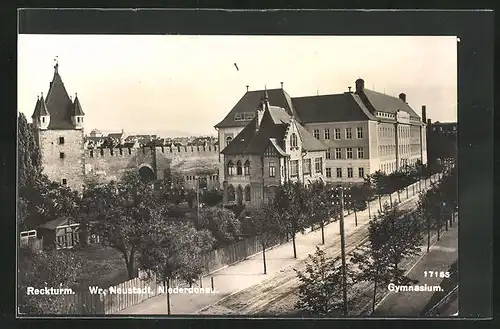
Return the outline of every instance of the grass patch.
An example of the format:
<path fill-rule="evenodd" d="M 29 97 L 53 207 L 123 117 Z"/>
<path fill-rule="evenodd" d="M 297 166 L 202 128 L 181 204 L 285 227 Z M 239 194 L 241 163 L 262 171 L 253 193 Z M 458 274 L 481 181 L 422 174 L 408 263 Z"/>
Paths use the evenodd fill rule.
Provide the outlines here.
<path fill-rule="evenodd" d="M 125 262 L 122 255 L 118 250 L 98 244 L 94 244 L 80 249 L 75 249 L 75 252 L 84 259 L 85 264 L 86 264 L 81 274 L 77 279 L 77 290 L 87 290 L 89 285 L 95 285 L 104 288 L 118 284 L 128 280 L 128 276 Z"/>
<path fill-rule="evenodd" d="M 450 278 L 444 278 L 440 285 L 443 291 L 436 291 L 431 298 L 428 303 L 420 313 L 420 316 L 423 316 L 430 310 L 448 294 L 458 283 L 458 274 L 457 265 L 458 259 L 449 267 L 448 271 L 450 274 Z"/>

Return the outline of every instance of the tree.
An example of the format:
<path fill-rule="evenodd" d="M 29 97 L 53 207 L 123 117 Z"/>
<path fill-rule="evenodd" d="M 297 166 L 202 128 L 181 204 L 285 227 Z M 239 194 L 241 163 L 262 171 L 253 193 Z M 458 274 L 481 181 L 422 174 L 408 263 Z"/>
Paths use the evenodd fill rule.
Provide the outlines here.
<path fill-rule="evenodd" d="M 351 260 L 352 264 L 356 267 L 355 281 L 362 281 L 373 282 L 372 313 L 375 309 L 377 288 L 383 285 L 390 283 L 391 277 L 389 270 L 388 258 L 385 256 L 378 240 L 376 224 L 373 220 L 370 224 L 369 233 L 370 241 L 368 245 L 363 245 L 357 248 L 353 253 Z"/>
<path fill-rule="evenodd" d="M 385 205 L 384 211 L 380 213 L 377 220 L 378 224 L 378 233 L 382 238 L 380 245 L 381 251 L 388 259 L 389 265 L 388 269 L 392 272 L 391 281 L 395 284 L 406 284 L 413 281 L 405 276 L 403 270 L 399 268 L 400 262 L 405 258 L 414 255 L 420 250 L 421 232 L 422 230 L 419 218 L 413 213 L 402 213 L 397 204 L 392 206 Z"/>
<path fill-rule="evenodd" d="M 145 238 L 153 233 L 154 229 L 151 224 L 152 218 L 152 211 L 166 211 L 159 207 L 150 185 L 143 181 L 137 172 L 127 172 L 120 181 L 101 185 L 86 187 L 83 192 L 82 204 L 88 217 L 82 225 L 88 229 L 89 233 L 99 235 L 102 244 L 118 250 L 123 256 L 130 280 L 134 277 L 136 253 L 140 248 Z"/>
<path fill-rule="evenodd" d="M 398 198 L 398 202 L 401 202 L 400 194 L 400 190 L 401 190 L 406 186 L 406 182 L 405 173 L 401 171 L 396 171 L 387 176 L 387 184 L 389 189 L 389 193 L 391 194 L 395 191 L 397 192 Z"/>
<path fill-rule="evenodd" d="M 215 206 L 219 204 L 223 201 L 223 192 L 222 190 L 212 189 L 214 190 L 209 190 L 203 195 L 202 202 L 208 206 Z"/>
<path fill-rule="evenodd" d="M 357 226 L 357 212 L 366 209 L 367 197 L 368 192 L 367 187 L 363 186 L 353 185 L 345 192 L 347 192 L 344 198 L 349 206 L 353 211 L 355 216 L 355 226 Z"/>
<path fill-rule="evenodd" d="M 331 198 L 325 184 L 321 181 L 317 180 L 312 182 L 308 187 L 309 196 L 307 199 L 306 197 L 308 216 L 310 220 L 311 224 L 319 224 L 321 229 L 322 244 L 325 244 L 325 240 L 324 229 L 325 224 L 332 214 Z"/>
<path fill-rule="evenodd" d="M 247 211 L 243 213 L 242 223 L 243 232 L 248 235 L 257 237 L 262 247 L 263 267 L 264 274 L 267 274 L 266 249 L 268 247 L 275 241 L 277 237 L 282 236 L 284 232 L 281 224 L 277 217 L 273 215 L 272 205 L 268 204 L 262 207 L 262 208 L 251 211 Z"/>
<path fill-rule="evenodd" d="M 426 228 L 427 232 L 427 253 L 430 248 L 430 237 L 432 229 L 437 229 L 438 239 L 439 241 L 440 237 L 440 230 L 442 226 L 441 220 L 442 210 L 442 201 L 436 184 L 424 193 L 421 193 L 419 199 L 419 210 Z"/>
<path fill-rule="evenodd" d="M 377 171 L 371 175 L 368 181 L 371 183 L 373 190 L 379 201 L 379 206 L 381 212 L 382 208 L 381 197 L 386 194 L 388 188 L 387 183 L 387 175 L 383 172 L 379 170 L 380 171 Z M 391 199 L 391 203 L 392 205 L 392 201 Z"/>
<path fill-rule="evenodd" d="M 167 297 L 167 306 L 168 314 L 171 315 L 170 302 L 170 283 L 172 279 L 181 279 L 188 283 L 192 284 L 199 278 L 203 271 L 202 254 L 212 249 L 213 238 L 210 233 L 206 230 L 197 231 L 192 224 L 183 222 L 165 222 L 155 215 L 155 221 L 151 223 L 154 228 L 152 233 L 145 241 L 140 250 L 138 261 L 142 270 L 147 274 L 147 277 L 155 277 L 158 283 L 162 283 Z"/>
<path fill-rule="evenodd" d="M 85 261 L 76 253 L 70 250 L 57 250 L 39 253 L 33 253 L 27 248 L 20 248 L 18 255 L 18 312 L 22 314 L 32 315 L 53 314 L 67 314 L 72 311 L 71 306 L 64 299 L 62 295 L 27 295 L 27 288 L 32 287 L 37 289 L 46 287 L 51 288 L 66 288 L 75 289 L 77 282 L 77 278 L 82 271 L 85 265 Z"/>
<path fill-rule="evenodd" d="M 317 316 L 340 315 L 343 306 L 342 295 L 342 268 L 338 264 L 340 261 L 340 257 L 333 258 L 327 257 L 326 253 L 317 247 L 314 255 L 309 255 L 309 262 L 306 263 L 306 267 L 304 272 L 295 269 L 300 282 L 299 289 L 299 299 L 297 303 L 297 308 L 305 311 L 311 316 Z M 349 286 L 353 284 L 353 273 L 349 270 L 347 285 Z"/>
<path fill-rule="evenodd" d="M 238 240 L 241 230 L 240 223 L 232 211 L 224 208 L 213 207 L 209 207 L 201 210 L 199 218 L 194 216 L 193 223 L 198 230 L 202 230 L 205 229 L 209 231 L 215 239 L 216 243 L 214 247 L 219 247 L 223 245 L 227 245 Z"/>
<path fill-rule="evenodd" d="M 191 209 L 193 208 L 194 200 L 197 198 L 197 194 L 195 190 L 194 189 L 191 189 L 187 190 L 186 200 L 187 200 L 189 208 Z"/>
<path fill-rule="evenodd" d="M 306 223 L 304 219 L 305 215 L 307 212 L 307 194 L 303 185 L 299 182 L 286 182 L 279 187 L 271 204 L 271 208 L 273 209 L 272 215 L 276 221 L 281 222 L 292 239 L 294 258 L 297 258 L 297 254 L 295 236 L 296 232 L 303 230 Z"/>

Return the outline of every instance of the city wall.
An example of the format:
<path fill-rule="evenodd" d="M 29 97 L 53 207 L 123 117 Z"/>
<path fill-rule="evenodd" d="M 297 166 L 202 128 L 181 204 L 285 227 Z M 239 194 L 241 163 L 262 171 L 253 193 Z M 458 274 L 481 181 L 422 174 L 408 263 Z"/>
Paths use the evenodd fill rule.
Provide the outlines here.
<path fill-rule="evenodd" d="M 118 179 L 126 170 L 138 170 L 142 167 L 147 167 L 156 173 L 157 179 L 165 179 L 171 174 L 175 173 L 185 175 L 193 175 L 206 173 L 213 174 L 217 173 L 218 159 L 218 147 L 210 146 L 196 146 L 166 147 L 157 146 L 153 148 L 149 147 L 135 148 L 89 149 L 85 150 L 85 174 L 94 174 L 102 178 L 107 181 Z"/>

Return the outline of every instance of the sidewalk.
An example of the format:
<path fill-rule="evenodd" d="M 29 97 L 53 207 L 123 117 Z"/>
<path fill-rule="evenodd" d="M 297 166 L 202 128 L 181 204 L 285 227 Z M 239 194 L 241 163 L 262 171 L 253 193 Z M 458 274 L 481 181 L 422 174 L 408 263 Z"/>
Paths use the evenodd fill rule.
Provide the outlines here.
<path fill-rule="evenodd" d="M 210 288 L 212 277 L 216 293 L 205 294 L 170 294 L 171 314 L 192 314 L 230 295 L 259 283 L 279 273 L 281 269 L 294 264 L 299 260 L 304 258 L 315 251 L 316 246 L 321 244 L 321 229 L 303 234 L 299 233 L 296 236 L 297 259 L 293 259 L 293 248 L 291 240 L 287 243 L 275 247 L 266 251 L 267 276 L 263 274 L 263 267 L 262 254 L 259 253 L 241 262 L 221 269 L 203 278 L 203 288 Z M 159 295 L 134 306 L 121 311 L 117 314 L 139 314 L 158 315 L 167 313 L 166 295 Z M 347 241 L 352 233 L 362 228 L 369 222 L 368 215 L 368 209 L 357 213 L 358 226 L 355 226 L 354 214 L 345 217 L 344 227 Z M 325 226 L 325 244 L 331 243 L 339 234 L 339 228 L 338 221 Z M 414 195 L 412 186 L 409 187 L 409 199 L 406 198 L 406 191 L 401 192 L 401 202 L 408 201 L 416 204 L 418 196 L 418 183 L 417 181 Z M 371 215 L 375 215 L 379 207 L 378 198 L 370 203 Z M 389 196 L 382 197 L 382 204 L 389 201 Z M 392 197 L 393 202 L 398 200 L 395 192 Z M 429 187 L 429 180 L 425 186 Z M 422 182 L 422 190 L 424 187 L 424 182 Z"/>
<path fill-rule="evenodd" d="M 458 259 L 458 225 L 455 223 L 448 231 L 443 231 L 440 240 L 435 242 L 431 247 L 429 253 L 426 253 L 409 271 L 408 276 L 419 281 L 416 285 L 424 285 L 433 286 L 440 285 L 443 279 L 441 278 L 424 277 L 424 271 L 448 271 L 449 267 Z M 390 292 L 378 305 L 372 316 L 409 316 L 416 317 L 428 303 L 435 292 L 429 291 L 421 292 Z"/>

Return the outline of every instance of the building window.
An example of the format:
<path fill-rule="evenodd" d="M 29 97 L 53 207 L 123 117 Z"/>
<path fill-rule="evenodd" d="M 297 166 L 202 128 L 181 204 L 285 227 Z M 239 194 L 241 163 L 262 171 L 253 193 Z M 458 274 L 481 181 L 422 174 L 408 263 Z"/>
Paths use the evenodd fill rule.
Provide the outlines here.
<path fill-rule="evenodd" d="M 343 158 L 341 156 L 342 152 L 341 154 L 341 148 L 336 148 L 335 153 L 335 159 L 339 159 Z"/>
<path fill-rule="evenodd" d="M 342 178 L 342 168 L 336 168 L 336 177 L 338 178 Z"/>
<path fill-rule="evenodd" d="M 364 168 L 358 168 L 358 173 L 360 178 L 364 178 Z"/>
<path fill-rule="evenodd" d="M 352 139 L 352 128 L 346 128 L 346 139 Z"/>
<path fill-rule="evenodd" d="M 330 149 L 327 149 L 325 157 L 327 160 L 331 159 L 331 153 Z"/>
<path fill-rule="evenodd" d="M 352 159 L 353 157 L 353 149 L 351 148 L 347 148 L 346 151 L 347 149 L 346 154 L 346 158 L 348 159 Z"/>
<path fill-rule="evenodd" d="M 291 161 L 290 162 L 291 166 L 290 170 L 291 168 L 291 176 L 297 176 L 298 174 L 298 160 L 293 160 Z"/>
<path fill-rule="evenodd" d="M 62 179 L 62 183 L 63 185 L 67 185 L 67 179 Z"/>
<path fill-rule="evenodd" d="M 320 138 L 320 130 L 318 129 L 314 129 L 313 132 L 315 138 L 318 139 Z"/>
<path fill-rule="evenodd" d="M 353 178 L 353 168 L 347 168 L 347 174 L 348 178 Z"/>
<path fill-rule="evenodd" d="M 227 190 L 228 196 L 228 201 L 233 202 L 234 202 L 236 198 L 235 193 L 235 189 L 234 189 L 233 185 L 229 185 Z"/>
<path fill-rule="evenodd" d="M 291 134 L 290 143 L 291 149 L 293 149 L 298 147 L 298 144 L 297 135 L 294 133 Z"/>
<path fill-rule="evenodd" d="M 45 117 L 42 117 L 42 123 L 45 123 Z"/>
<path fill-rule="evenodd" d="M 364 149 L 362 148 L 358 148 L 357 151 L 358 159 L 363 159 L 364 157 Z"/>
<path fill-rule="evenodd" d="M 232 141 L 232 137 L 228 136 L 227 138 L 226 136 L 226 146 L 230 144 L 229 143 Z"/>
<path fill-rule="evenodd" d="M 62 145 L 66 142 L 65 141 L 64 137 L 59 137 L 59 144 Z"/>
<path fill-rule="evenodd" d="M 341 138 L 341 132 L 339 128 L 335 128 L 334 132 L 335 134 L 335 138 L 336 140 L 340 140 Z"/>
<path fill-rule="evenodd" d="M 311 172 L 311 159 L 304 159 L 303 164 L 303 170 L 304 174 L 310 174 Z"/>
<path fill-rule="evenodd" d="M 327 178 L 331 178 L 331 168 L 326 168 L 326 176 Z"/>
<path fill-rule="evenodd" d="M 322 158 L 315 158 L 315 172 L 318 173 L 322 173 Z"/>
<path fill-rule="evenodd" d="M 93 150 L 90 150 L 90 157 L 93 157 Z"/>
<path fill-rule="evenodd" d="M 65 157 L 65 153 L 64 152 L 60 152 L 59 155 L 60 155 L 60 159 L 64 159 Z"/>
<path fill-rule="evenodd" d="M 275 177 L 276 175 L 276 169 L 274 161 L 269 161 L 269 177 Z"/>
<path fill-rule="evenodd" d="M 330 138 L 330 129 L 325 129 L 324 132 L 324 138 L 325 140 L 329 140 Z"/>
<path fill-rule="evenodd" d="M 244 164 L 244 175 L 248 176 L 249 174 L 250 176 L 250 163 L 247 159 Z"/>
<path fill-rule="evenodd" d="M 229 176 L 233 176 L 235 174 L 234 169 L 234 165 L 232 161 L 229 161 L 227 167 L 228 165 L 228 174 Z"/>
<path fill-rule="evenodd" d="M 357 127 L 357 138 L 359 139 L 363 138 L 363 128 L 361 127 Z"/>
<path fill-rule="evenodd" d="M 250 187 L 248 184 L 245 188 L 244 193 L 244 197 L 245 201 L 251 201 L 251 192 Z"/>
<path fill-rule="evenodd" d="M 241 161 L 237 161 L 236 168 L 236 173 L 237 175 L 241 175 L 243 174 L 243 170 Z"/>

